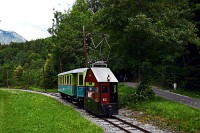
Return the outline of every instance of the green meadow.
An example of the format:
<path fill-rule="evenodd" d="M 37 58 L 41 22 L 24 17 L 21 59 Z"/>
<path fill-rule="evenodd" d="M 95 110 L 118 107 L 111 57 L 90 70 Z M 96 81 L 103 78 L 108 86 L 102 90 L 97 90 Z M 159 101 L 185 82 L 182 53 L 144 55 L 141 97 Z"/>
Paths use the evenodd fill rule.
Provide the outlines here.
<path fill-rule="evenodd" d="M 101 128 L 92 123 L 84 118 L 76 111 L 73 108 L 66 106 L 52 98 L 37 94 L 13 90 L 4 89 L 0 89 L 0 132 L 3 133 L 71 133 L 69 132 L 78 133 L 94 133 L 105 132 Z"/>

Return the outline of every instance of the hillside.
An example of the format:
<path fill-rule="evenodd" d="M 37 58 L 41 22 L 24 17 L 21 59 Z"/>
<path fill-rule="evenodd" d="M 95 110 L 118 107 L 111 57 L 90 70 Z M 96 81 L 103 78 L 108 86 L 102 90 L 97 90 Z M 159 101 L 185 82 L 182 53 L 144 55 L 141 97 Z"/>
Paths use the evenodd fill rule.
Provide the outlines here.
<path fill-rule="evenodd" d="M 5 31 L 0 29 L 0 44 L 9 44 L 11 42 L 25 42 L 26 40 L 26 39 L 17 33 L 12 31 Z"/>

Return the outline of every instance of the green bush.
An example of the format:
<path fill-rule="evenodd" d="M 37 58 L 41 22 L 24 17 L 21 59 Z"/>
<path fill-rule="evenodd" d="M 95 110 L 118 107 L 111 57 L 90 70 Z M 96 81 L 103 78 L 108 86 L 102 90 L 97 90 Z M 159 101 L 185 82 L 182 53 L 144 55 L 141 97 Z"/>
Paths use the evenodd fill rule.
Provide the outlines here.
<path fill-rule="evenodd" d="M 152 99 L 155 95 L 155 94 L 151 88 L 151 87 L 147 85 L 144 83 L 140 83 L 138 87 L 136 89 L 136 99 L 139 101 L 143 101 Z"/>
<path fill-rule="evenodd" d="M 141 84 L 136 88 L 131 87 L 123 85 L 124 84 L 120 84 L 119 87 L 119 104 L 120 108 L 122 108 L 131 104 L 138 104 L 140 102 L 147 101 L 155 97 L 153 96 L 155 95 L 152 89 L 148 86 L 144 84 Z"/>
<path fill-rule="evenodd" d="M 129 103 L 133 101 L 133 99 L 131 99 L 135 96 L 136 90 L 134 88 L 123 85 L 125 84 L 120 84 L 119 87 L 119 94 L 118 92 L 119 96 L 119 104 L 120 108 L 124 107 L 129 104 Z"/>

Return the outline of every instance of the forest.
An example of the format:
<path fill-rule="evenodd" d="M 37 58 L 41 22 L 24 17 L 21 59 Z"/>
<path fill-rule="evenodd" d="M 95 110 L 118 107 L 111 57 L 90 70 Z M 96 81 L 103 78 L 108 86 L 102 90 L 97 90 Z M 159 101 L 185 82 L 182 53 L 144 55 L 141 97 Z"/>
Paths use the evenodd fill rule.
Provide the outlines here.
<path fill-rule="evenodd" d="M 54 17 L 52 20 L 52 26 L 47 29 L 52 36 L 47 38 L 34 40 L 23 43 L 12 43 L 8 45 L 0 44 L 0 86 L 8 87 L 11 86 L 25 88 L 29 88 L 29 86 L 43 87 L 49 89 L 57 87 L 57 77 L 58 73 L 81 67 L 86 67 L 86 60 L 84 50 L 84 40 L 83 25 L 85 30 L 88 62 L 103 60 L 107 61 L 110 68 L 116 75 L 119 79 L 120 75 L 126 75 L 129 81 L 135 81 L 144 83 L 150 85 L 154 84 L 168 88 L 173 88 L 172 83 L 177 83 L 179 88 L 191 90 L 200 90 L 200 47 L 199 31 L 200 25 L 200 2 L 197 0 L 132 0 L 77 0 L 72 8 L 66 11 L 61 12 L 53 10 Z M 98 45 L 105 36 L 107 38 L 107 42 L 104 39 L 100 48 L 95 48 L 93 44 Z M 108 42 L 110 47 L 106 47 Z"/>

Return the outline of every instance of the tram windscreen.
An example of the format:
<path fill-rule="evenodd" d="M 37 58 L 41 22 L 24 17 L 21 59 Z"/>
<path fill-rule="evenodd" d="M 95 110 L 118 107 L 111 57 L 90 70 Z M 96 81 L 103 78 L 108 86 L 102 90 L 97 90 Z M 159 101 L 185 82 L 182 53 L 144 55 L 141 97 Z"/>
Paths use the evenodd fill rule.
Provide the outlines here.
<path fill-rule="evenodd" d="M 108 87 L 103 85 L 102 88 L 102 93 L 108 93 Z"/>

